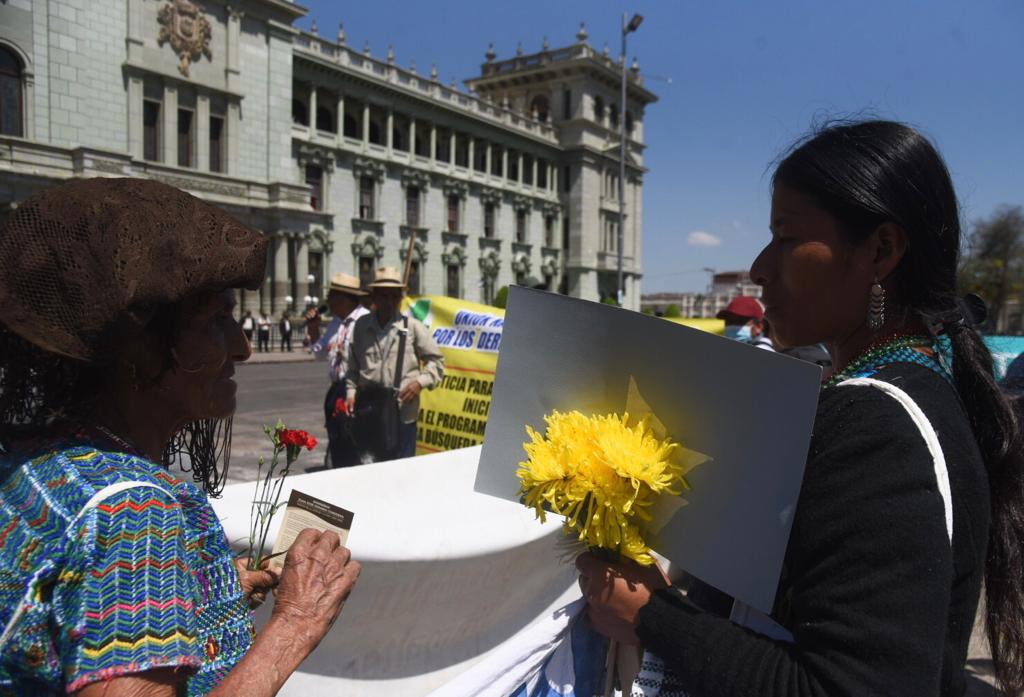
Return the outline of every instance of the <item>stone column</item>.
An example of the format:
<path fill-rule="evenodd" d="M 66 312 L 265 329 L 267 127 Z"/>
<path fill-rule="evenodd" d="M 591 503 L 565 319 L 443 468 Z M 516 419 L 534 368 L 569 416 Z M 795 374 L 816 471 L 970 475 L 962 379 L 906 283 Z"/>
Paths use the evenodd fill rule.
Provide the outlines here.
<path fill-rule="evenodd" d="M 508 180 L 508 169 L 509 151 L 507 147 L 503 150 L 502 159 L 501 176 L 503 180 Z"/>
<path fill-rule="evenodd" d="M 370 124 L 370 107 L 368 103 L 363 103 L 362 120 L 362 141 L 364 149 L 366 148 L 369 142 Z"/>
<path fill-rule="evenodd" d="M 240 68 L 239 53 L 241 29 L 241 20 L 244 13 L 236 7 L 228 6 L 227 11 L 226 56 L 226 67 L 225 72 L 227 80 L 227 89 L 236 93 L 241 91 L 240 78 Z"/>
<path fill-rule="evenodd" d="M 227 109 L 226 136 L 226 154 L 225 171 L 227 174 L 234 175 L 238 174 L 239 158 L 239 151 L 241 124 L 240 104 L 233 100 L 228 102 Z"/>
<path fill-rule="evenodd" d="M 141 77 L 133 75 L 128 78 L 128 130 L 129 152 L 132 157 L 139 160 L 143 159 L 143 81 Z"/>
<path fill-rule="evenodd" d="M 162 115 L 163 163 L 177 167 L 177 140 L 178 94 L 176 86 L 165 84 L 163 96 Z"/>
<path fill-rule="evenodd" d="M 531 161 L 532 173 L 532 177 L 531 179 L 533 188 L 536 189 L 538 185 L 538 158 L 534 157 Z"/>
<path fill-rule="evenodd" d="M 295 251 L 295 268 L 296 296 L 295 301 L 297 310 L 301 312 L 305 310 L 304 296 L 311 295 L 309 281 L 308 283 L 309 238 L 308 234 L 300 234 L 294 239 Z"/>
<path fill-rule="evenodd" d="M 524 156 L 520 151 L 517 155 L 517 163 L 518 161 L 517 170 L 517 182 L 521 187 L 523 180 L 523 166 Z"/>
<path fill-rule="evenodd" d="M 455 161 L 456 139 L 456 134 L 453 129 L 450 134 L 449 141 L 450 139 L 449 148 L 449 158 L 448 165 L 454 165 Z"/>
<path fill-rule="evenodd" d="M 336 107 L 336 143 L 340 146 L 344 140 L 344 127 L 345 107 L 344 96 L 340 94 L 338 95 Z"/>
<path fill-rule="evenodd" d="M 474 171 L 475 163 L 475 143 L 476 139 L 469 135 L 468 150 L 468 156 L 467 167 L 471 173 Z"/>
<path fill-rule="evenodd" d="M 209 142 L 210 109 L 209 96 L 202 92 L 197 95 L 194 130 L 196 141 L 196 157 L 195 168 L 203 171 L 209 171 L 210 157 Z"/>
<path fill-rule="evenodd" d="M 316 114 L 318 106 L 318 101 L 317 86 L 313 83 L 310 88 L 309 109 L 309 134 L 311 139 L 314 138 L 317 132 L 317 123 Z"/>
<path fill-rule="evenodd" d="M 285 298 L 290 295 L 291 287 L 289 272 L 288 254 L 289 250 L 289 238 L 280 232 L 279 234 L 271 238 L 273 245 L 273 296 L 272 311 L 273 315 L 279 315 L 281 311 L 288 308 Z"/>
<path fill-rule="evenodd" d="M 143 51 L 144 47 L 143 32 L 143 28 L 142 7 L 144 0 L 128 0 L 127 4 L 128 22 L 128 35 L 127 39 L 128 55 L 128 60 L 132 62 L 139 63 L 143 62 Z"/>
<path fill-rule="evenodd" d="M 492 177 L 491 176 L 492 168 L 493 146 L 489 141 L 486 148 L 485 159 L 485 173 L 488 178 Z"/>
<path fill-rule="evenodd" d="M 430 127 L 430 157 L 432 160 L 436 160 L 437 152 L 437 130 L 436 125 L 432 123 Z"/>
<path fill-rule="evenodd" d="M 392 109 L 388 107 L 386 121 L 386 131 L 385 138 L 386 148 L 389 154 L 393 152 L 393 136 L 394 114 Z"/>
<path fill-rule="evenodd" d="M 550 169 L 551 173 L 550 178 L 551 191 L 558 193 L 559 189 L 559 183 L 558 181 L 559 169 L 556 165 L 552 164 Z"/>
<path fill-rule="evenodd" d="M 417 124 L 415 117 L 410 119 L 409 128 L 408 141 L 409 145 L 408 149 L 411 158 L 416 155 L 416 142 Z"/>

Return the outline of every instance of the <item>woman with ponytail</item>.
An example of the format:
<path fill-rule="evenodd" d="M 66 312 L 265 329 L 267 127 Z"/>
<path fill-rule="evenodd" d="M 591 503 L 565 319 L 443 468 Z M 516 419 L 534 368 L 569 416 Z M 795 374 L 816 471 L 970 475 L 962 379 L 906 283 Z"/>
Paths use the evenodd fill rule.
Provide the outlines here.
<path fill-rule="evenodd" d="M 827 344 L 837 373 L 823 386 L 805 475 L 773 615 L 786 638 L 772 639 L 740 628 L 668 587 L 658 574 L 627 564 L 611 565 L 585 554 L 578 561 L 591 619 L 598 630 L 622 642 L 639 645 L 664 662 L 666 674 L 692 697 L 909 695 L 958 697 L 966 693 L 965 659 L 981 590 L 985 588 L 985 618 L 998 680 L 1008 696 L 1024 693 L 1024 452 L 1015 416 L 993 377 L 991 357 L 976 329 L 978 304 L 958 298 L 956 282 L 961 236 L 958 205 L 947 167 L 930 141 L 899 122 L 872 121 L 827 126 L 796 146 L 774 172 L 770 241 L 754 263 L 750 274 L 760 286 L 776 340 L 783 345 Z"/>

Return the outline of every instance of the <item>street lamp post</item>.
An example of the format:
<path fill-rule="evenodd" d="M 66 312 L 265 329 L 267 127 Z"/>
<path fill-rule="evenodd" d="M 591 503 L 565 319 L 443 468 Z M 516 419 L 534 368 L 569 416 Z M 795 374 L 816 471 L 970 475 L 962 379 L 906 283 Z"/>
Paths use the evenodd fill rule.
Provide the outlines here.
<path fill-rule="evenodd" d="M 620 142 L 619 215 L 617 238 L 617 276 L 618 302 L 620 306 L 624 305 L 625 297 L 623 258 L 625 214 L 626 139 L 625 116 L 627 112 L 627 34 L 637 31 L 643 20 L 642 14 L 635 14 L 627 21 L 628 14 L 624 12 L 622 21 L 621 52 L 621 98 L 618 117 Z"/>

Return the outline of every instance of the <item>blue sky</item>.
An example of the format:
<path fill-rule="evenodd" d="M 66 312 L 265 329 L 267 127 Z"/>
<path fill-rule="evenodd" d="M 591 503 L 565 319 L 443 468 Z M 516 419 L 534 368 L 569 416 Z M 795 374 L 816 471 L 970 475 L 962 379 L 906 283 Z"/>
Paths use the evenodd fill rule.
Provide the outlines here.
<path fill-rule="evenodd" d="M 315 17 L 321 35 L 333 37 L 343 20 L 349 43 L 360 48 L 368 40 L 373 54 L 381 57 L 393 43 L 398 63 L 427 72 L 435 62 L 443 82 L 475 76 L 491 41 L 501 59 L 513 55 L 519 40 L 527 53 L 539 50 L 546 35 L 554 48 L 572 43 L 580 22 L 586 21 L 591 44 L 599 49 L 607 42 L 616 55 L 622 12 L 641 12 L 646 21 L 630 39 L 630 60 L 637 55 L 648 86 L 661 97 L 646 113 L 647 163 L 650 171 L 645 180 L 643 291 L 702 290 L 710 280 L 705 267 L 721 270 L 747 267 L 766 240 L 770 201 L 768 165 L 817 120 L 859 115 L 898 119 L 917 126 L 937 143 L 952 171 L 967 223 L 989 215 L 1001 204 L 1024 205 L 1024 3 L 1017 0 L 861 0 L 852 3 L 803 0 L 660 1 L 624 5 L 602 0 L 489 2 L 458 0 L 394 3 L 346 3 L 324 0 L 303 0 L 311 13 L 297 24 L 306 29 Z"/>

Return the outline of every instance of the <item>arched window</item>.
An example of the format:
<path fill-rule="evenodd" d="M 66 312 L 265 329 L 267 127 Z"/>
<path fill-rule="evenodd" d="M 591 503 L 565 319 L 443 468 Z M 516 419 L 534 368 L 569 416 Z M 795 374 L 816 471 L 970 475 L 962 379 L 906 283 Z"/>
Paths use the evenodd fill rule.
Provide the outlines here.
<path fill-rule="evenodd" d="M 603 99 L 599 96 L 594 97 L 594 119 L 599 122 L 603 122 L 605 114 L 605 108 Z"/>
<path fill-rule="evenodd" d="M 318 106 L 316 117 L 316 126 L 317 130 L 335 133 L 336 129 L 334 113 L 328 108 L 323 106 Z"/>
<path fill-rule="evenodd" d="M 361 137 L 361 129 L 356 119 L 352 114 L 346 113 L 344 116 L 344 136 L 357 139 Z"/>
<path fill-rule="evenodd" d="M 0 46 L 0 134 L 24 137 L 23 108 L 24 99 L 23 92 L 23 68 L 20 60 L 13 52 L 6 48 Z"/>
<path fill-rule="evenodd" d="M 369 126 L 369 141 L 374 144 L 383 145 L 384 143 L 381 133 L 382 129 L 380 125 L 377 121 L 371 120 Z"/>
<path fill-rule="evenodd" d="M 530 107 L 531 114 L 536 114 L 536 119 L 542 122 L 547 122 L 549 117 L 549 101 L 546 95 L 537 95 L 532 99 Z"/>
<path fill-rule="evenodd" d="M 631 111 L 626 111 L 625 116 L 625 128 L 628 135 L 632 136 L 634 131 L 634 118 Z"/>
<path fill-rule="evenodd" d="M 309 126 L 309 119 L 308 108 L 304 101 L 297 98 L 293 98 L 292 103 L 292 117 L 293 123 L 305 126 Z"/>

